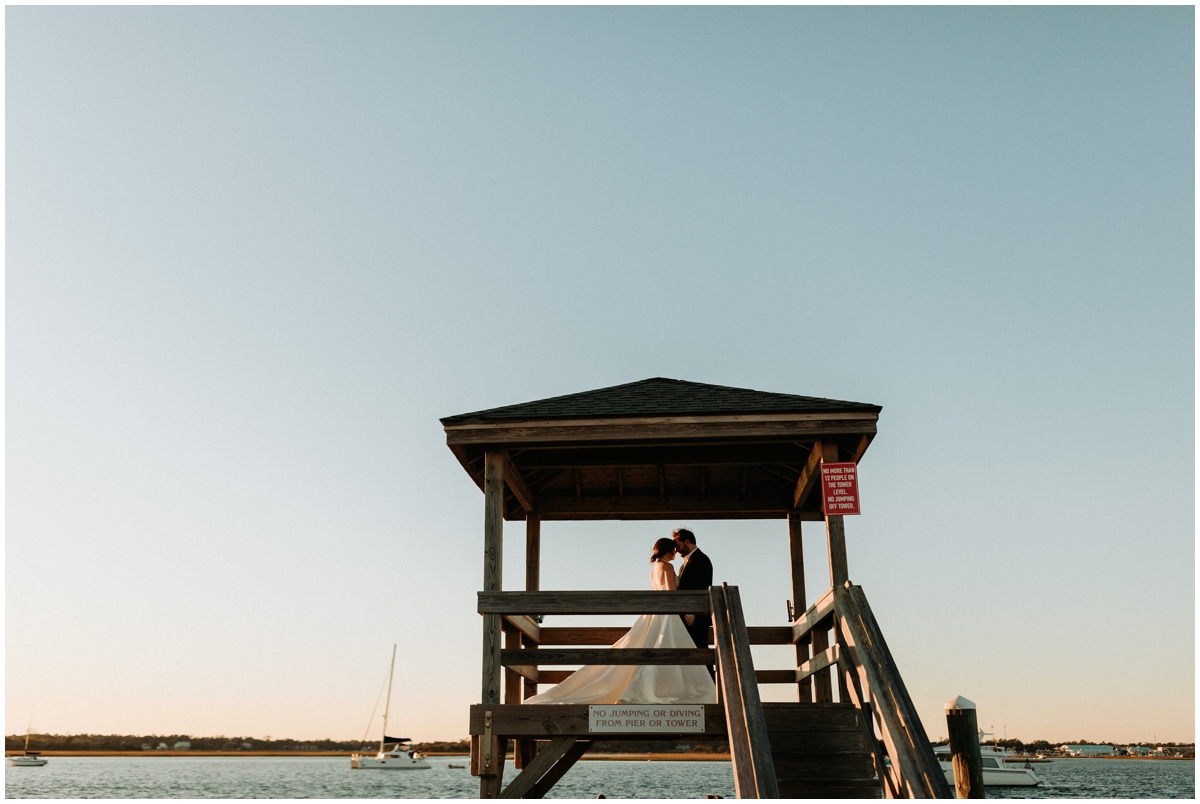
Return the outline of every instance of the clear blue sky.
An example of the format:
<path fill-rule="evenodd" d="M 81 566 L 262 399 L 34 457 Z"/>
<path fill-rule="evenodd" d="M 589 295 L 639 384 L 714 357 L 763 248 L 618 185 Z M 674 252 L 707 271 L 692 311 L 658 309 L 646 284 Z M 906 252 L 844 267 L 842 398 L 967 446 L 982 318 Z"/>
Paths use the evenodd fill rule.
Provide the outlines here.
<path fill-rule="evenodd" d="M 23 731 L 32 703 L 38 731 L 359 738 L 398 641 L 396 720 L 415 739 L 461 738 L 479 686 L 482 496 L 446 449 L 438 417 L 657 376 L 882 404 L 879 436 L 862 464 L 863 515 L 848 522 L 850 577 L 865 588 L 932 738 L 945 733 L 940 704 L 960 694 L 978 702 L 981 723 L 1026 739 L 1194 739 L 1194 21 L 1192 8 L 154 8 L 12 7 L 6 9 L 6 731 Z M 644 588 L 649 544 L 675 523 L 546 524 L 542 588 Z M 784 623 L 786 530 L 782 522 L 694 523 L 720 579 L 741 586 L 750 624 Z M 506 584 L 522 582 L 523 527 L 509 525 Z M 822 530 L 809 528 L 810 597 L 822 591 Z M 787 657 L 763 652 L 759 666 L 783 667 Z"/>

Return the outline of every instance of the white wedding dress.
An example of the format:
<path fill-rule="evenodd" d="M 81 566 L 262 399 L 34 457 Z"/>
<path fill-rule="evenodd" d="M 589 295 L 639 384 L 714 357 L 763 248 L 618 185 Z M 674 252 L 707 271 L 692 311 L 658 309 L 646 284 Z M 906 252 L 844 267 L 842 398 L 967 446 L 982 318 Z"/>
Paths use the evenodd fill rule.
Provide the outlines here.
<path fill-rule="evenodd" d="M 548 691 L 524 700 L 524 704 L 643 704 L 647 703 L 684 704 L 716 703 L 715 685 L 706 668 L 698 665 L 591 665 L 577 671 Z M 612 648 L 696 648 L 679 615 L 673 614 L 640 615 L 626 635 L 613 644 Z M 675 586 L 674 567 L 668 562 L 654 561 L 651 568 L 652 590 L 672 590 Z"/>

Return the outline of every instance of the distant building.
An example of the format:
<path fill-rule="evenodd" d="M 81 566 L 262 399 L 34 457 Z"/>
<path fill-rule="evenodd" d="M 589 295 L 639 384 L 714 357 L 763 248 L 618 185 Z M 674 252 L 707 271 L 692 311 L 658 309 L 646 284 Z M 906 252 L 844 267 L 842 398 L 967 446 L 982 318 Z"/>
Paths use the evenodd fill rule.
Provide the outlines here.
<path fill-rule="evenodd" d="M 1071 756 L 1095 756 L 1114 755 L 1115 751 L 1114 746 L 1110 745 L 1070 744 L 1066 744 L 1059 747 L 1061 751 Z"/>
<path fill-rule="evenodd" d="M 153 749 L 153 746 L 149 743 L 143 743 L 140 748 L 144 751 L 149 751 Z"/>
<path fill-rule="evenodd" d="M 253 747 L 252 743 L 248 742 L 242 742 L 241 744 L 242 748 L 247 749 L 249 749 Z"/>
<path fill-rule="evenodd" d="M 167 750 L 168 748 L 167 744 L 164 741 L 157 746 L 156 750 Z"/>
<path fill-rule="evenodd" d="M 191 744 L 189 741 L 177 741 L 173 746 L 173 750 L 179 751 L 183 751 L 190 750 Z"/>

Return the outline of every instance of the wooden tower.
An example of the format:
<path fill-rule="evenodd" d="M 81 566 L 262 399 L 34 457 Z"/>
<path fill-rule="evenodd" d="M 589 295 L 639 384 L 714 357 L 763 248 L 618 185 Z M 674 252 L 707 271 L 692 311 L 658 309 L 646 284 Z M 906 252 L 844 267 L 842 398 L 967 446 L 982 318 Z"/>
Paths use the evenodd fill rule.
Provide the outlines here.
<path fill-rule="evenodd" d="M 470 708 L 471 772 L 480 778 L 480 797 L 542 797 L 597 740 L 586 705 L 525 705 L 520 702 L 570 674 L 554 666 L 598 664 L 716 664 L 720 704 L 704 705 L 702 732 L 659 732 L 660 737 L 729 741 L 738 797 L 950 797 L 950 792 L 862 589 L 849 581 L 843 516 L 823 515 L 819 477 L 823 462 L 859 462 L 875 436 L 880 406 L 655 378 L 624 385 L 443 418 L 449 448 L 484 494 L 483 587 L 477 599 L 483 627 L 481 703 Z M 731 519 L 770 518 L 788 522 L 794 617 L 787 625 L 746 626 L 737 587 L 715 586 L 707 591 L 541 591 L 539 575 L 540 527 L 543 520 Z M 626 628 L 541 627 L 537 615 L 640 614 L 644 613 L 711 613 L 714 622 L 709 650 L 611 650 Z M 805 598 L 802 522 L 824 522 L 830 589 L 810 605 Z M 501 588 L 504 522 L 525 521 L 526 589 L 509 592 Z M 793 669 L 754 671 L 750 650 L 752 644 L 794 644 L 797 659 Z M 758 684 L 794 685 L 797 703 L 761 703 Z M 513 740 L 516 777 L 504 785 L 507 741 Z M 603 733 L 603 739 L 648 739 L 648 733 Z"/>

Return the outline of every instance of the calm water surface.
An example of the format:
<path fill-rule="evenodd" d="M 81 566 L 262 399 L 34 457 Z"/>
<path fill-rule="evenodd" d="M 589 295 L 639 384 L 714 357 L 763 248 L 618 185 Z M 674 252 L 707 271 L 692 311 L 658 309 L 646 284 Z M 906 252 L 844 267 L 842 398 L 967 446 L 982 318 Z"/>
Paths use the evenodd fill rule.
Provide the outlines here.
<path fill-rule="evenodd" d="M 43 768 L 15 768 L 6 764 L 5 796 L 11 798 L 476 798 L 479 784 L 466 769 L 450 769 L 447 764 L 465 764 L 465 758 L 430 757 L 431 771 L 350 771 L 348 758 L 300 757 L 53 757 Z M 1192 798 L 1196 794 L 1194 761 L 1115 761 L 1076 758 L 1036 766 L 1045 783 L 1039 788 L 988 788 L 990 798 Z M 601 792 L 609 798 L 702 798 L 709 793 L 729 798 L 734 796 L 731 766 L 726 762 L 680 762 L 582 761 L 575 765 L 547 797 L 593 799 Z"/>

